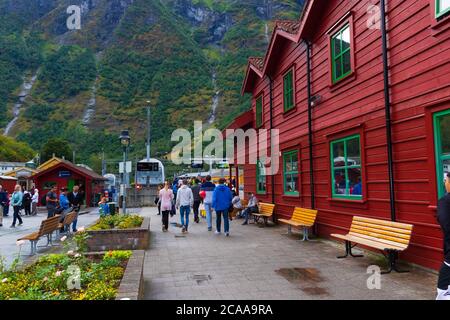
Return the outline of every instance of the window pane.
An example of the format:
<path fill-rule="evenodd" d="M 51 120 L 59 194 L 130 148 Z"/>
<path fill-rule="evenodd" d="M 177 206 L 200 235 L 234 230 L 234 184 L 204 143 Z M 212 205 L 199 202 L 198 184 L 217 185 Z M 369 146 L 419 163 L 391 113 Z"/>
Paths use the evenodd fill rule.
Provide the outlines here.
<path fill-rule="evenodd" d="M 338 55 L 341 51 L 340 50 L 340 33 L 339 35 L 333 38 L 332 39 L 332 51 L 334 47 L 334 51 L 333 53 L 334 57 Z"/>
<path fill-rule="evenodd" d="M 298 155 L 296 153 L 291 155 L 292 167 L 292 171 L 298 172 Z"/>
<path fill-rule="evenodd" d="M 297 184 L 298 176 L 297 174 L 288 174 L 287 176 L 286 174 L 285 186 L 286 190 L 284 191 L 289 192 L 298 192 L 298 188 Z"/>
<path fill-rule="evenodd" d="M 350 51 L 348 51 L 344 53 L 342 57 L 343 61 L 343 67 L 342 74 L 346 74 L 350 72 L 351 70 L 351 56 Z"/>
<path fill-rule="evenodd" d="M 337 143 L 333 143 L 332 148 L 333 148 L 334 166 L 335 168 L 339 167 L 343 167 L 345 166 L 344 149 L 344 142 L 339 142 Z"/>
<path fill-rule="evenodd" d="M 293 170 L 292 161 L 291 163 L 290 158 L 288 155 L 285 159 L 285 171 L 288 172 L 292 172 Z"/>
<path fill-rule="evenodd" d="M 334 70 L 335 74 L 334 75 L 335 79 L 337 79 L 339 78 L 343 75 L 342 70 L 341 59 L 339 56 L 334 62 Z"/>
<path fill-rule="evenodd" d="M 362 194 L 362 186 L 361 169 L 359 168 L 350 168 L 352 169 L 348 169 L 350 193 L 352 195 L 356 195 L 361 196 Z"/>
<path fill-rule="evenodd" d="M 440 120 L 440 129 L 442 152 L 444 156 L 446 155 L 450 155 L 450 114 L 441 117 Z"/>
<path fill-rule="evenodd" d="M 334 193 L 336 194 L 343 195 L 347 195 L 346 188 L 346 184 L 345 169 L 339 169 L 334 171 Z"/>
<path fill-rule="evenodd" d="M 450 170 L 450 159 L 446 160 L 444 160 L 443 163 L 443 173 L 444 173 L 443 177 L 445 178 L 448 172 L 449 174 Z"/>
<path fill-rule="evenodd" d="M 347 164 L 348 166 L 361 165 L 360 147 L 359 138 L 355 138 L 347 141 Z"/>
<path fill-rule="evenodd" d="M 345 50 L 350 48 L 350 29 L 348 25 L 343 31 L 342 34 L 342 51 L 346 51 Z"/>
<path fill-rule="evenodd" d="M 450 8 L 450 0 L 440 0 L 439 3 L 439 11 L 442 12 Z"/>

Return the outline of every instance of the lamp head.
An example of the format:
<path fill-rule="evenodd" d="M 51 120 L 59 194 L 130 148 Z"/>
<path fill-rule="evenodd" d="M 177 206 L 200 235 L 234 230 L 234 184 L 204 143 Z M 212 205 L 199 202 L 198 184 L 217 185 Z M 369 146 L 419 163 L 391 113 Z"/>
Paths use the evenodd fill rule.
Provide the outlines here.
<path fill-rule="evenodd" d="M 130 141 L 131 139 L 129 135 L 129 131 L 127 130 L 123 130 L 119 138 L 121 142 L 122 146 L 127 147 L 130 145 Z"/>

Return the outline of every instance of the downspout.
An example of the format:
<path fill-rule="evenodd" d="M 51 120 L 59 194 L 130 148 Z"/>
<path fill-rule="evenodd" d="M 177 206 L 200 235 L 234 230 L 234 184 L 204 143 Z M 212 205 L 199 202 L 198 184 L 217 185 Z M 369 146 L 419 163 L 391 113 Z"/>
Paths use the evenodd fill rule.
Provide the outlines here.
<path fill-rule="evenodd" d="M 309 142 L 310 176 L 310 181 L 311 203 L 311 209 L 315 209 L 315 185 L 314 174 L 313 151 L 313 139 L 312 116 L 312 100 L 311 77 L 311 43 L 308 41 L 306 41 L 307 49 L 306 48 L 307 64 L 306 62 L 307 68 L 307 84 L 308 106 L 308 126 Z"/>
<path fill-rule="evenodd" d="M 269 95 L 270 115 L 270 133 L 271 131 L 272 133 L 273 126 L 273 81 L 272 79 L 268 74 L 267 77 L 269 81 Z M 275 177 L 272 173 L 271 176 L 271 199 L 273 204 L 275 204 Z M 273 222 L 276 222 L 276 218 L 274 214 L 273 217 Z M 272 151 L 272 139 L 271 137 L 271 153 Z M 271 132 L 271 136 L 272 138 L 272 134 Z"/>
<path fill-rule="evenodd" d="M 393 155 L 392 136 L 391 113 L 390 100 L 390 96 L 389 87 L 390 89 L 389 76 L 388 51 L 387 39 L 386 18 L 385 0 L 381 0 L 381 28 L 382 40 L 383 62 L 384 86 L 385 113 L 386 123 L 386 133 L 387 141 L 388 161 L 389 185 L 390 196 L 390 200 L 391 220 L 396 222 L 395 190 L 394 176 Z"/>

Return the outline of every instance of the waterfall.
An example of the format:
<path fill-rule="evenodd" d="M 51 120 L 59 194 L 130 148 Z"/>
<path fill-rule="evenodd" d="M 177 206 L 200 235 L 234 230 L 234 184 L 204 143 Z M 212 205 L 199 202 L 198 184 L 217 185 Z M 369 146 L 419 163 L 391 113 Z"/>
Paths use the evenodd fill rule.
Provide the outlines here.
<path fill-rule="evenodd" d="M 96 83 L 97 79 L 91 89 L 91 96 L 87 104 L 86 109 L 83 116 L 82 122 L 84 126 L 87 126 L 90 122 L 95 112 L 96 104 L 96 90 L 97 92 Z"/>
<path fill-rule="evenodd" d="M 32 76 L 31 78 L 27 78 L 25 77 L 18 96 L 18 100 L 15 104 L 13 108 L 13 118 L 7 125 L 4 131 L 3 135 L 6 136 L 10 133 L 11 130 L 14 126 L 18 119 L 23 105 L 26 99 L 29 95 L 32 89 L 37 78 L 38 72 L 37 70 Z"/>
<path fill-rule="evenodd" d="M 211 113 L 209 117 L 208 121 L 209 125 L 214 123 L 216 119 L 216 115 L 217 107 L 219 106 L 220 96 L 220 90 L 218 89 L 217 80 L 217 75 L 216 70 L 213 70 L 212 77 L 212 81 L 214 92 L 213 100 L 212 102 L 211 109 Z"/>

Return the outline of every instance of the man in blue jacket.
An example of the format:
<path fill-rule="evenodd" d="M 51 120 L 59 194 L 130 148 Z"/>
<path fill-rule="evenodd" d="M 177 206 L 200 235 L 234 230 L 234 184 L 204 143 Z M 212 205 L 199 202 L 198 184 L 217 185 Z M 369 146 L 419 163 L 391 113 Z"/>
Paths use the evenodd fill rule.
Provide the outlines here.
<path fill-rule="evenodd" d="M 231 205 L 232 199 L 232 195 L 231 191 L 229 187 L 225 185 L 226 180 L 222 178 L 219 181 L 219 186 L 216 187 L 213 194 L 212 202 L 212 206 L 216 212 L 216 234 L 221 234 L 221 218 L 223 215 L 224 223 L 224 231 L 226 236 L 229 237 L 229 224 L 228 211 Z"/>

